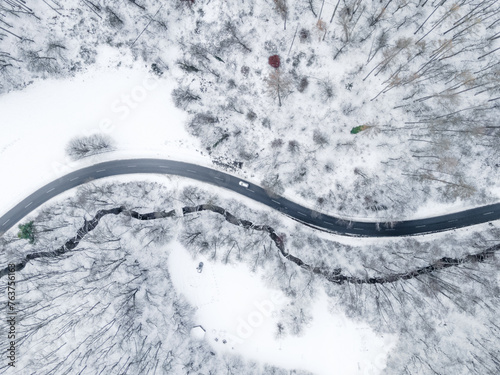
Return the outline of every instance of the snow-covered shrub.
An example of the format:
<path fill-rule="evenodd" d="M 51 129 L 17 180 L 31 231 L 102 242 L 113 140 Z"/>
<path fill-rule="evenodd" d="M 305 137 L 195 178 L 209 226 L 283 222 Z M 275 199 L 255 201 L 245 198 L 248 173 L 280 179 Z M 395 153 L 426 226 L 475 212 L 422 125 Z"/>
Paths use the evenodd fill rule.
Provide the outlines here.
<path fill-rule="evenodd" d="M 241 67 L 240 71 L 244 77 L 248 77 L 248 76 L 250 69 L 249 67 L 244 65 L 244 66 Z"/>
<path fill-rule="evenodd" d="M 288 151 L 290 151 L 292 153 L 297 153 L 299 150 L 300 146 L 298 141 L 294 140 L 290 140 L 288 143 Z"/>
<path fill-rule="evenodd" d="M 284 143 L 282 139 L 280 138 L 275 138 L 271 143 L 271 147 L 274 149 L 280 148 Z"/>
<path fill-rule="evenodd" d="M 190 122 L 189 127 L 192 133 L 196 135 L 200 135 L 204 133 L 204 128 L 209 126 L 213 127 L 213 125 L 219 122 L 219 119 L 210 113 L 197 113 Z"/>
<path fill-rule="evenodd" d="M 191 103 L 195 101 L 200 100 L 200 97 L 194 93 L 188 88 L 179 87 L 179 88 L 174 89 L 172 92 L 172 98 L 176 107 L 184 109 Z"/>
<path fill-rule="evenodd" d="M 299 40 L 304 43 L 305 42 L 307 42 L 310 38 L 310 31 L 304 28 L 300 30 L 299 35 Z"/>
<path fill-rule="evenodd" d="M 324 133 L 318 130 L 314 130 L 313 135 L 313 139 L 314 143 L 321 147 L 325 147 L 329 143 L 328 138 Z"/>
<path fill-rule="evenodd" d="M 250 121 L 252 121 L 256 119 L 257 117 L 256 113 L 252 110 L 249 110 L 246 115 L 246 118 Z"/>
<path fill-rule="evenodd" d="M 299 83 L 298 90 L 299 92 L 303 93 L 308 86 L 309 84 L 307 77 L 302 77 Z"/>
<path fill-rule="evenodd" d="M 113 151 L 113 143 L 112 139 L 108 136 L 103 134 L 94 134 L 89 136 L 76 137 L 70 140 L 66 148 L 66 152 L 73 160 L 77 160 L 85 157 L 106 152 Z"/>

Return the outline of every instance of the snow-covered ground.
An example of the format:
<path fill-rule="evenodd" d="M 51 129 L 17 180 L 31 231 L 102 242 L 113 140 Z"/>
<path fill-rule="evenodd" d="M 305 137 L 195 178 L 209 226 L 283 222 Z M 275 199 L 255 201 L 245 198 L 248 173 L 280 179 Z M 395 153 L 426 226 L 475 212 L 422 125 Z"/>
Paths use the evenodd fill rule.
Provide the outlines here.
<path fill-rule="evenodd" d="M 396 336 L 376 334 L 369 326 L 350 320 L 341 313 L 332 313 L 329 308 L 329 301 L 323 291 L 316 298 L 312 309 L 313 319 L 300 337 L 288 336 L 276 338 L 279 311 L 288 308 L 291 300 L 280 291 L 267 288 L 260 279 L 261 275 L 253 273 L 244 265 L 225 265 L 211 262 L 201 255 L 193 259 L 181 244 L 175 242 L 168 245 L 169 251 L 169 269 L 174 285 L 197 310 L 195 316 L 196 322 L 206 330 L 205 338 L 215 350 L 233 352 L 257 361 L 263 361 L 283 368 L 307 370 L 319 375 L 329 375 L 336 371 L 343 374 L 380 374 L 384 368 L 387 354 L 395 345 Z M 204 263 L 203 270 L 200 274 L 196 270 L 200 261 Z"/>
<path fill-rule="evenodd" d="M 420 345 L 414 342 L 413 334 L 424 337 L 421 346 L 428 344 L 415 315 L 409 318 L 408 314 L 430 314 L 425 304 L 440 305 L 431 297 L 424 305 L 417 299 L 421 292 L 413 288 L 427 282 L 427 278 L 386 285 L 389 298 L 401 288 L 414 290 L 417 300 L 405 311 L 398 311 L 401 294 L 396 294 L 392 307 L 385 306 L 379 312 L 378 288 L 324 283 L 322 277 L 314 286 L 314 297 L 305 293 L 288 297 L 277 287 L 287 290 L 288 276 L 278 285 L 272 274 L 279 271 L 273 266 L 272 257 L 265 260 L 265 266 L 250 272 L 251 255 L 260 251 L 247 245 L 260 236 L 232 225 L 212 213 L 186 215 L 185 219 L 163 219 L 149 223 L 129 222 L 123 217 L 108 216 L 99 227 L 104 231 L 79 246 L 79 250 L 48 265 L 38 261 L 30 262 L 26 269 L 27 277 L 46 271 L 52 273 L 46 268 L 100 272 L 96 265 L 85 268 L 96 256 L 121 257 L 130 267 L 137 258 L 141 269 L 151 271 L 146 289 L 161 295 L 166 291 L 182 294 L 196 310 L 188 325 L 202 325 L 206 331 L 202 344 L 207 343 L 218 359 L 230 355 L 290 369 L 302 369 L 317 374 L 331 374 L 334 369 L 343 374 L 396 374 L 401 368 L 398 364 Z M 481 238 L 476 231 L 487 233 L 489 224 L 464 229 L 459 237 L 451 233 L 441 233 L 419 240 L 393 239 L 389 241 L 349 239 L 350 247 L 332 241 L 328 244 L 307 241 L 314 239 L 317 231 L 299 226 L 264 207 L 258 214 L 250 202 L 231 192 L 221 195 L 216 186 L 195 190 L 195 195 L 201 195 L 199 202 L 211 201 L 228 209 L 239 217 L 261 224 L 270 223 L 289 238 L 287 247 L 291 253 L 315 264 L 324 263 L 339 267 L 348 273 L 357 272 L 366 265 L 372 265 L 378 270 L 368 270 L 379 274 L 385 264 L 389 264 L 393 272 L 409 270 L 444 256 L 460 257 L 487 245 L 489 238 Z M 132 205 L 140 212 L 148 212 L 154 208 L 167 210 L 188 203 L 184 193 L 190 181 L 177 177 L 154 175 L 135 175 L 106 178 L 92 185 L 99 193 L 92 200 L 81 188 L 73 198 L 74 191 L 63 194 L 71 199 L 56 198 L 39 209 L 39 225 L 56 229 L 41 233 L 45 247 L 50 248 L 73 236 L 83 219 L 96 211 L 95 204 L 109 201 L 107 207 L 114 207 L 118 204 Z M 229 262 L 224 262 L 230 243 L 217 243 L 217 261 L 212 261 L 211 249 L 202 249 L 197 245 L 184 246 L 180 244 L 192 230 L 201 230 L 203 235 L 236 239 L 245 250 L 242 260 L 233 252 Z M 161 244 L 144 237 L 150 225 L 166 226 L 174 241 Z M 298 316 L 295 308 L 301 301 L 308 319 L 298 336 L 292 333 L 293 324 L 289 317 Z M 419 317 L 433 327 L 444 322 L 453 327 L 446 313 Z M 13 241 L 8 246 L 13 259 L 20 254 L 34 249 L 21 241 Z M 389 335 L 377 322 L 380 314 L 390 316 L 387 323 L 399 335 Z M 40 211 L 51 206 L 54 213 L 67 207 L 67 217 L 45 215 Z M 346 305 L 353 290 L 366 307 Z M 109 237 L 106 228 L 119 236 L 122 249 L 113 241 L 98 241 Z M 162 314 L 144 313 L 140 316 L 153 318 L 152 326 L 162 321 Z M 488 280 L 488 270 L 493 264 L 472 265 L 487 274 L 479 280 Z M 432 278 L 449 276 L 465 270 L 458 268 L 449 273 L 437 272 Z M 276 336 L 278 322 L 284 322 L 285 330 L 281 338 Z M 195 221 L 201 226 L 176 230 L 177 225 L 188 226 Z M 297 271 L 304 275 L 294 264 L 289 265 L 290 278 Z M 119 283 L 132 276 L 126 272 L 121 277 L 113 274 Z M 431 340 L 442 337 L 451 340 L 448 332 L 438 333 Z M 166 306 L 156 304 L 167 317 L 171 313 Z M 304 286 L 304 280 L 293 283 L 299 292 Z M 479 324 L 483 335 L 487 327 L 469 318 L 472 325 Z M 197 273 L 196 269 L 200 261 L 204 262 L 203 273 Z M 150 307 L 142 294 L 137 303 Z M 79 276 L 75 276 L 85 288 L 92 288 Z M 407 325 L 403 333 L 394 328 Z M 411 255 L 412 250 L 418 252 L 418 259 Z M 44 288 L 53 284 L 44 279 Z M 408 258 L 406 263 L 398 263 L 402 257 Z M 346 313 L 355 315 L 357 319 L 346 317 Z M 471 245 L 471 237 L 479 244 Z M 171 279 L 171 288 L 164 284 Z M 45 341 L 40 339 L 40 345 L 45 347 Z M 134 197 L 141 196 L 145 197 L 139 201 Z M 121 285 L 114 292 L 120 293 Z M 463 332 L 458 325 L 456 331 Z"/>
<path fill-rule="evenodd" d="M 209 160 L 199 150 L 198 142 L 184 130 L 185 114 L 174 106 L 171 99 L 173 80 L 158 78 L 142 65 L 130 63 L 132 67 L 124 62 L 131 58 L 103 48 L 101 60 L 95 68 L 73 78 L 63 80 L 51 79 L 36 82 L 24 90 L 0 96 L 1 129 L 0 146 L 0 175 L 10 183 L 3 184 L 0 202 L 0 215 L 41 186 L 73 170 L 102 161 L 119 158 L 156 157 L 188 161 L 209 165 Z M 76 162 L 71 160 L 65 152 L 66 145 L 74 137 L 89 135 L 94 133 L 108 134 L 115 142 L 116 151 L 85 158 Z"/>
<path fill-rule="evenodd" d="M 121 158 L 154 157 L 187 161 L 216 168 L 195 137 L 191 136 L 185 129 L 186 113 L 173 106 L 171 95 L 176 83 L 169 74 L 160 79 L 143 65 L 132 61 L 130 56 L 102 46 L 97 65 L 85 72 L 68 79 L 50 79 L 37 82 L 25 89 L 0 96 L 0 112 L 2 116 L 0 144 L 0 174 L 7 177 L 11 183 L 3 185 L 0 203 L 0 215 L 39 187 L 69 172 L 97 162 Z M 73 138 L 97 133 L 108 134 L 115 142 L 115 151 L 89 157 L 73 162 L 65 152 L 66 145 Z M 404 219 L 414 219 L 433 216 L 474 207 L 472 203 L 458 200 L 453 204 L 430 201 Z M 291 189 L 286 189 L 284 195 L 306 207 L 324 210 Z M 347 212 L 326 212 L 349 219 L 364 220 L 358 215 L 351 215 Z M 239 173 L 259 184 L 264 175 L 247 175 L 247 171 L 243 170 Z M 382 212 L 378 216 L 382 221 L 386 214 Z"/>
<path fill-rule="evenodd" d="M 214 167 L 211 158 L 222 157 L 245 162 L 241 174 L 254 183 L 280 178 L 285 196 L 308 207 L 350 218 L 404 219 L 438 215 L 497 200 L 500 195 L 496 122 L 498 91 L 496 81 L 498 30 L 495 2 L 451 4 L 444 2 L 343 2 L 337 12 L 336 2 L 308 1 L 291 4 L 284 21 L 274 0 L 235 3 L 200 1 L 158 7 L 157 1 L 84 8 L 75 1 L 53 7 L 47 3 L 32 4 L 40 24 L 27 12 L 17 19 L 12 29 L 32 41 L 22 44 L 14 37 L 2 39 L 2 76 L 1 89 L 19 88 L 34 80 L 26 89 L 0 96 L 0 175 L 5 182 L 0 189 L 0 215 L 37 188 L 73 170 L 101 161 L 120 158 L 153 157 L 176 159 Z M 276 337 L 280 314 L 291 307 L 292 299 L 265 284 L 259 272 L 251 273 L 246 265 L 214 263 L 199 254 L 193 259 L 177 241 L 162 246 L 170 251 L 168 266 L 175 288 L 197 309 L 194 320 L 206 329 L 205 339 L 217 353 L 233 353 L 289 369 L 300 368 L 318 374 L 383 374 L 386 362 L 399 370 L 418 358 L 423 373 L 433 366 L 444 367 L 470 361 L 482 371 L 492 366 L 468 336 L 482 342 L 499 342 L 492 329 L 498 278 L 494 260 L 472 266 L 471 277 L 465 267 L 435 276 L 451 282 L 434 284 L 434 275 L 394 285 L 386 299 L 390 318 L 405 320 L 398 324 L 400 337 L 377 334 L 369 326 L 346 317 L 342 311 L 358 313 L 366 320 L 386 319 L 378 288 L 345 288 L 357 296 L 352 306 L 344 296 L 342 309 L 333 306 L 346 290 L 336 284 L 318 288 L 309 312 L 312 318 L 301 334 Z M 315 245 L 315 236 L 331 240 L 331 236 L 301 228 L 285 218 L 278 229 L 288 234 L 289 247 L 302 259 L 342 267 L 343 271 L 383 273 L 408 270 L 417 265 L 426 265 L 442 256 L 461 256 L 490 245 L 494 239 L 488 237 L 496 223 L 413 239 L 339 239 L 345 248 L 332 242 Z M 116 150 L 74 162 L 64 152 L 70 138 L 102 132 L 114 139 Z M 292 87 L 279 107 L 267 59 L 272 53 L 282 56 L 281 82 Z M 174 107 L 171 94 L 173 89 L 189 90 L 198 99 Z M 141 176 L 148 180 L 167 181 L 178 191 L 185 185 L 176 178 Z M 223 198 L 235 208 L 234 200 L 253 207 L 250 201 L 230 192 Z M 134 248 L 145 266 L 154 256 L 139 245 Z M 469 304 L 479 311 L 453 319 L 455 304 L 464 312 Z M 197 115 L 213 116 L 214 123 L 192 126 Z M 362 124 L 374 127 L 355 136 L 348 130 Z M 161 65 L 161 78 L 151 71 L 154 63 Z M 437 289 L 446 296 L 445 305 L 433 294 Z M 275 220 L 268 208 L 261 208 L 265 219 Z M 405 305 L 407 285 L 414 300 Z M 221 189 L 209 188 L 210 194 L 222 196 Z M 195 272 L 200 260 L 204 262 L 203 273 Z M 477 279 L 477 292 L 466 287 Z M 81 252 L 84 263 L 91 259 Z M 113 181 L 127 181 L 127 175 Z M 69 191 L 58 199 L 73 195 Z M 419 283 L 430 284 L 421 290 Z"/>
<path fill-rule="evenodd" d="M 4 212 L 39 187 L 71 171 L 97 162 L 119 158 L 146 157 L 161 157 L 211 165 L 207 156 L 200 151 L 197 141 L 184 130 L 185 115 L 172 104 L 170 93 L 173 88 L 172 80 L 159 79 L 142 66 L 116 68 L 116 60 L 125 58 L 103 50 L 105 56 L 99 67 L 70 79 L 40 81 L 21 91 L 0 96 L 0 111 L 3 116 L 3 134 L 0 147 L 0 173 L 13 183 L 3 185 L 0 212 Z M 287 336 L 278 340 L 275 336 L 278 310 L 287 308 L 288 299 L 281 291 L 268 289 L 259 278 L 244 266 L 214 264 L 204 259 L 205 266 L 202 274 L 195 271 L 199 259 L 193 260 L 179 243 L 173 243 L 169 266 L 176 287 L 197 310 L 198 323 L 207 329 L 205 339 L 218 351 L 233 351 L 247 358 L 287 368 L 301 368 L 317 374 L 329 374 L 332 368 L 341 369 L 346 374 L 377 374 L 384 368 L 387 354 L 394 345 L 394 337 L 376 335 L 368 326 L 350 321 L 341 313 L 334 314 L 329 312 L 327 296 L 323 293 L 317 300 L 313 309 L 313 319 L 301 337 Z M 116 151 L 90 157 L 74 162 L 65 153 L 65 146 L 72 137 L 104 132 L 115 141 Z M 73 194 L 67 191 L 60 199 Z M 130 178 L 123 176 L 117 179 L 123 181 Z M 20 111 L 24 106 L 30 110 Z"/>
<path fill-rule="evenodd" d="M 150 128 L 157 137 L 146 142 L 152 153 L 163 149 L 164 129 L 154 125 L 175 117 L 168 97 L 172 88 L 191 93 L 192 99 L 176 101 L 186 114 L 189 132 L 199 138 L 194 147 L 205 152 L 210 147 L 211 157 L 243 162 L 245 171 L 257 182 L 276 181 L 290 198 L 348 218 L 371 218 L 396 220 L 433 215 L 498 200 L 498 158 L 496 120 L 496 66 L 497 4 L 466 2 L 462 5 L 424 2 L 363 2 L 345 3 L 313 1 L 292 3 L 279 7 L 280 1 L 253 0 L 232 5 L 215 1 L 182 1 L 163 6 L 147 0 L 140 6 L 132 2 L 84 9 L 74 0 L 54 7 L 36 2 L 21 18 L 14 12 L 4 15 L 14 33 L 1 40 L 8 62 L 0 72 L 5 81 L 0 84 L 2 92 L 32 85 L 28 91 L 1 99 L 2 123 L 20 127 L 0 140 L 0 164 L 12 165 L 28 147 L 23 147 L 20 134 L 38 134 L 33 125 L 57 139 L 96 130 L 115 133 L 120 152 L 146 154 L 139 141 L 132 147 L 130 139 L 143 139 Z M 279 107 L 271 79 L 275 72 L 266 59 L 275 53 L 281 57 L 281 87 L 290 86 Z M 164 86 L 151 90 L 151 82 L 143 80 L 153 66 L 164 75 Z M 74 86 L 62 86 L 50 79 L 54 76 L 69 77 Z M 66 162 L 47 155 L 51 171 Z M 348 131 L 359 124 L 372 127 L 354 136 Z M 12 114 L 16 97 L 24 111 Z M 17 33 L 32 42 L 18 44 Z M 211 121 L 196 123 L 196 115 Z M 127 123 L 143 132 L 130 132 Z M 55 121 L 66 116 L 65 127 Z M 182 139 L 189 139 L 181 125 Z M 41 116 L 40 108 L 51 115 Z M 84 73 L 87 68 L 100 73 Z M 44 161 L 34 161 L 36 169 Z M 86 77 L 84 86 L 76 83 Z M 35 91 L 45 99 L 29 94 Z M 76 116 L 68 118 L 69 108 Z M 24 164 L 21 160 L 15 176 Z"/>

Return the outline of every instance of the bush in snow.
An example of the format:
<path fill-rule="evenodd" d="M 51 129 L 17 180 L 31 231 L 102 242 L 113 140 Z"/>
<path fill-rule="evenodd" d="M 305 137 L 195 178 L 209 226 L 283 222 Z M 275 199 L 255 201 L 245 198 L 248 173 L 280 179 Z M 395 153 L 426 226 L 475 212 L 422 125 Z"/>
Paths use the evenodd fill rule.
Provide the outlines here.
<path fill-rule="evenodd" d="M 253 110 L 249 110 L 247 113 L 246 118 L 250 121 L 252 121 L 256 119 L 257 117 L 256 113 Z"/>
<path fill-rule="evenodd" d="M 106 152 L 113 150 L 113 144 L 112 140 L 109 136 L 101 134 L 94 134 L 89 136 L 77 137 L 71 139 L 66 148 L 66 152 L 73 160 L 77 160 L 85 157 Z"/>
<path fill-rule="evenodd" d="M 275 149 L 280 148 L 284 143 L 282 139 L 280 138 L 276 138 L 278 139 L 274 139 L 271 143 L 271 147 Z"/>
<path fill-rule="evenodd" d="M 189 88 L 184 88 L 180 87 L 175 89 L 172 92 L 172 98 L 176 107 L 179 108 L 186 109 L 189 104 L 196 101 L 201 99 L 199 96 L 192 92 L 191 92 Z"/>
<path fill-rule="evenodd" d="M 299 151 L 300 145 L 299 147 L 299 142 L 295 140 L 290 140 L 288 143 L 288 151 L 290 151 L 292 153 L 297 153 Z"/>
<path fill-rule="evenodd" d="M 304 28 L 302 30 L 301 28 L 299 35 L 299 39 L 301 42 L 305 42 L 309 40 L 310 38 L 310 31 Z"/>
<path fill-rule="evenodd" d="M 250 69 L 248 66 L 242 66 L 240 70 L 244 77 L 248 77 L 248 76 Z"/>
<path fill-rule="evenodd" d="M 307 77 L 302 77 L 304 78 L 301 78 L 298 89 L 298 91 L 302 93 L 308 87 L 309 83 Z"/>
<path fill-rule="evenodd" d="M 322 132 L 318 130 L 314 130 L 313 135 L 313 139 L 314 143 L 321 147 L 325 147 L 329 143 L 328 138 L 325 133 Z"/>

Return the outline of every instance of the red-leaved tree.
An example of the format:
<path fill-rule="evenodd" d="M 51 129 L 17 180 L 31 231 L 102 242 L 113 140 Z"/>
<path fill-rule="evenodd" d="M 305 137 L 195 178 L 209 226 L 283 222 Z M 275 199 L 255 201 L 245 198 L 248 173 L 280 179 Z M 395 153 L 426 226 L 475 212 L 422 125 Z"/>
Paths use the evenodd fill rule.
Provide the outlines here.
<path fill-rule="evenodd" d="M 271 66 L 277 69 L 280 67 L 280 57 L 277 55 L 274 55 L 270 56 L 268 61 Z"/>

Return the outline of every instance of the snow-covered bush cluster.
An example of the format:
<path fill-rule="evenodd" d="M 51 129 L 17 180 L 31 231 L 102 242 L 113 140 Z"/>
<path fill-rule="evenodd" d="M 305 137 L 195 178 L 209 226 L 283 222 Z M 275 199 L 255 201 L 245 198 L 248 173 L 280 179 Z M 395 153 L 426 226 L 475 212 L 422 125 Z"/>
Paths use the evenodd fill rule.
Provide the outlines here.
<path fill-rule="evenodd" d="M 70 140 L 66 148 L 66 152 L 71 159 L 76 160 L 89 156 L 99 154 L 105 152 L 111 151 L 113 148 L 113 143 L 112 139 L 108 136 L 103 134 L 92 134 L 94 135 L 77 137 Z"/>

